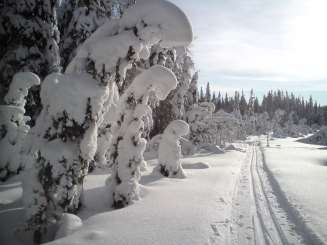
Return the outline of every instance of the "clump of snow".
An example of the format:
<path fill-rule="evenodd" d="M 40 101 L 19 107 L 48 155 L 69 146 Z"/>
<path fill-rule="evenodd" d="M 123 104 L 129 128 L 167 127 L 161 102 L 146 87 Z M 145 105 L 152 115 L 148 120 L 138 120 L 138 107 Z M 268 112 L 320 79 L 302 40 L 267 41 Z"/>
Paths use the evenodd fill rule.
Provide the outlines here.
<path fill-rule="evenodd" d="M 106 90 L 97 85 L 97 83 L 93 78 L 86 74 L 81 75 L 77 74 L 69 74 L 53 73 L 46 77 L 42 84 L 41 97 L 42 103 L 46 108 L 48 114 L 53 117 L 57 117 L 64 112 L 72 120 L 82 125 L 85 120 L 85 114 L 89 106 L 92 110 L 92 118 L 99 120 L 98 111 L 102 109 L 105 99 L 109 96 Z"/>
<path fill-rule="evenodd" d="M 312 144 L 323 145 L 327 145 L 327 127 L 322 127 L 319 131 L 312 135 L 303 139 L 299 140 L 300 141 L 304 143 Z"/>
<path fill-rule="evenodd" d="M 55 239 L 57 239 L 70 235 L 75 232 L 75 231 L 81 227 L 82 227 L 83 223 L 81 219 L 77 216 L 73 214 L 67 213 L 63 213 L 59 222 L 58 223 L 59 228 L 57 232 L 56 231 Z"/>
<path fill-rule="evenodd" d="M 92 161 L 94 158 L 97 148 L 97 138 L 98 134 L 97 132 L 97 128 L 94 121 L 86 131 L 82 140 L 80 144 L 81 157 L 86 160 L 88 161 Z"/>
<path fill-rule="evenodd" d="M 167 127 L 162 135 L 162 138 L 160 142 L 159 149 L 159 156 L 158 160 L 159 164 L 157 169 L 163 176 L 170 177 L 185 178 L 185 174 L 182 167 L 180 160 L 181 156 L 181 146 L 179 141 L 181 136 L 186 136 L 189 132 L 189 125 L 185 121 L 181 120 L 175 120 L 170 123 Z"/>
<path fill-rule="evenodd" d="M 182 11 L 172 3 L 168 1 L 163 0 L 159 1 L 145 0 L 138 0 L 135 5 L 130 8 L 125 12 L 121 21 L 123 24 L 123 26 L 129 27 L 133 27 L 134 23 L 141 22 L 147 23 L 146 24 L 151 27 L 157 27 L 160 34 L 160 46 L 168 48 L 179 46 L 185 46 L 189 45 L 192 41 L 193 37 L 192 28 L 190 23 L 188 19 Z"/>
<path fill-rule="evenodd" d="M 40 80 L 38 76 L 35 74 L 31 72 L 20 72 L 15 74 L 11 83 L 10 86 L 9 90 L 4 99 L 7 104 L 13 105 L 17 106 L 21 108 L 24 108 L 26 102 L 25 98 L 28 94 L 28 90 L 33 86 L 38 85 L 40 84 Z"/>

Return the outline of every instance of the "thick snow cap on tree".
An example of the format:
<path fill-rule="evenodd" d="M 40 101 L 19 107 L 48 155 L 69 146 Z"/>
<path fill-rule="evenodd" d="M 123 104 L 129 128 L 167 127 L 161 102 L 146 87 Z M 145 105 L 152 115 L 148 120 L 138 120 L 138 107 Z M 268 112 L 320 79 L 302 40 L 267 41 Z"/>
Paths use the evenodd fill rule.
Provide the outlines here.
<path fill-rule="evenodd" d="M 76 74 L 71 75 L 67 74 L 54 73 L 48 76 L 47 76 L 43 83 L 41 93 L 41 100 L 43 105 L 47 107 L 48 113 L 53 116 L 58 116 L 64 111 L 66 112 L 68 117 L 76 121 L 77 123 L 82 124 L 85 119 L 85 114 L 87 110 L 88 100 L 89 98 L 91 108 L 97 108 L 102 107 L 106 94 L 106 89 L 94 85 L 98 83 L 87 74 L 80 75 Z M 97 118 L 98 115 L 92 115 L 93 118 Z"/>
<path fill-rule="evenodd" d="M 180 138 L 179 137 L 187 135 L 189 132 L 189 126 L 185 121 L 181 120 L 174 120 L 169 124 L 165 130 L 163 135 L 164 137 L 167 135 L 174 135 L 174 137 Z"/>
<path fill-rule="evenodd" d="M 134 6 L 133 6 L 125 12 L 121 21 L 122 25 L 126 27 L 133 27 L 137 23 L 142 21 L 149 26 L 154 26 L 159 27 L 161 36 L 160 46 L 165 48 L 169 48 L 181 46 L 188 46 L 192 42 L 193 38 L 193 34 L 191 25 L 188 19 L 184 13 L 177 6 L 170 2 L 163 0 L 138 0 Z"/>
<path fill-rule="evenodd" d="M 96 32 L 89 37 L 79 49 L 75 57 L 66 69 L 68 73 L 81 71 L 80 66 L 84 67 L 86 58 L 90 57 L 95 60 L 97 69 L 104 64 L 107 69 L 115 66 L 118 59 L 126 57 L 126 52 L 131 45 L 135 52 L 136 59 L 141 58 L 146 59 L 150 54 L 150 50 L 152 45 L 159 43 L 161 47 L 169 48 L 181 46 L 187 46 L 192 42 L 193 34 L 191 25 L 185 14 L 175 5 L 165 0 L 139 0 L 133 6 L 126 10 L 122 18 L 118 20 L 111 20 L 102 25 Z M 129 32 L 133 27 L 136 34 Z"/>
<path fill-rule="evenodd" d="M 35 85 L 39 85 L 40 83 L 40 78 L 35 74 L 31 72 L 18 72 L 20 73 L 16 73 L 13 79 L 8 92 L 6 96 L 5 97 L 5 102 L 8 104 L 16 105 L 17 106 L 24 107 L 25 103 L 26 103 L 25 98 L 28 94 L 28 92 L 29 88 Z"/>
<path fill-rule="evenodd" d="M 144 94 L 144 91 L 148 89 L 153 91 L 159 100 L 164 100 L 168 95 L 170 91 L 176 88 L 178 82 L 176 77 L 174 73 L 169 69 L 160 65 L 156 65 L 143 72 L 137 76 L 132 84 L 126 91 L 123 95 L 128 96 L 133 93 L 136 99 L 140 97 Z"/>

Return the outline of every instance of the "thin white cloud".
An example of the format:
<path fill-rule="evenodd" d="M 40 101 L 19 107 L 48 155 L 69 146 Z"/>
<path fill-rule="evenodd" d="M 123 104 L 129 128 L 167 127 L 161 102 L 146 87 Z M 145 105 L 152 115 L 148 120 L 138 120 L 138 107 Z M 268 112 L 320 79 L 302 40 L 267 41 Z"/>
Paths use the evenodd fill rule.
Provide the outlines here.
<path fill-rule="evenodd" d="M 298 80 L 311 82 L 315 80 L 327 79 L 327 30 L 326 26 L 327 18 L 325 11 L 327 4 L 326 0 L 273 0 L 250 0 L 246 1 L 236 0 L 223 0 L 219 1 L 209 0 L 205 1 L 189 0 L 172 0 L 184 9 L 192 21 L 196 38 L 192 47 L 196 63 L 201 72 L 201 76 L 215 73 L 220 76 L 234 76 L 240 79 L 269 80 L 278 82 L 282 81 L 286 82 Z"/>

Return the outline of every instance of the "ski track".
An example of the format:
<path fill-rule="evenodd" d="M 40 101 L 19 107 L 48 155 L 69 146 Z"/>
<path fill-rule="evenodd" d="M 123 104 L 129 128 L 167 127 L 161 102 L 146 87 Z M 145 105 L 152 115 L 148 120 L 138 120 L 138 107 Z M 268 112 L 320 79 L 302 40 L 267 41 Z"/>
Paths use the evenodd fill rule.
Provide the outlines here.
<path fill-rule="evenodd" d="M 297 232 L 296 226 L 289 219 L 288 210 L 282 208 L 282 205 L 280 205 L 278 195 L 281 193 L 276 193 L 267 175 L 263 160 L 263 154 L 258 142 L 254 142 L 249 144 L 246 158 L 242 164 L 238 180 L 235 189 L 232 201 L 231 220 L 227 243 L 233 245 L 245 245 L 249 244 L 260 245 L 265 245 L 312 244 L 317 244 L 311 242 L 306 239 L 307 235 L 303 231 Z"/>

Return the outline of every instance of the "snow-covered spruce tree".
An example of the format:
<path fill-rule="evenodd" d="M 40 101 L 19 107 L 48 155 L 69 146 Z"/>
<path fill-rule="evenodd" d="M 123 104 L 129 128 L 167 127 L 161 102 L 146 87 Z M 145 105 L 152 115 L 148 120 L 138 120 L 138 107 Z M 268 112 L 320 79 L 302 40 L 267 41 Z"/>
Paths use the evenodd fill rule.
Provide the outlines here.
<path fill-rule="evenodd" d="M 159 163 L 155 171 L 159 171 L 163 176 L 168 177 L 184 178 L 186 177 L 184 172 L 180 161 L 181 155 L 181 146 L 179 141 L 181 137 L 187 135 L 189 132 L 189 125 L 185 121 L 181 120 L 173 120 L 167 127 L 162 135 L 160 143 L 158 152 L 159 156 L 158 161 Z"/>
<path fill-rule="evenodd" d="M 240 134 L 241 129 L 241 123 L 240 119 L 236 117 L 234 113 L 228 113 L 221 109 L 217 112 L 213 114 L 210 121 L 210 126 L 211 124 L 209 131 L 212 136 L 213 136 L 214 142 L 210 142 L 216 144 L 220 146 L 225 146 L 226 142 L 232 142 L 237 139 Z"/>
<path fill-rule="evenodd" d="M 8 92 L 4 99 L 5 105 L 0 105 L 0 119 L 1 117 L 0 127 L 0 180 L 6 180 L 10 175 L 17 174 L 24 167 L 21 155 L 24 151 L 23 145 L 25 137 L 29 130 L 29 126 L 25 124 L 30 118 L 24 115 L 25 111 L 25 98 L 28 94 L 28 89 L 33 86 L 41 84 L 38 76 L 30 72 L 21 72 L 14 75 Z"/>
<path fill-rule="evenodd" d="M 285 120 L 285 111 L 280 109 L 278 109 L 274 112 L 273 117 L 271 120 L 272 122 L 272 126 L 273 136 L 277 138 L 283 138 L 287 136 L 285 130 L 282 126 Z"/>
<path fill-rule="evenodd" d="M 58 71 L 60 68 L 60 63 L 58 47 L 59 37 L 57 26 L 56 8 L 57 4 L 57 0 L 8 0 L 0 2 L 0 41 L 1 45 L 0 50 L 0 104 L 2 104 L 4 96 L 7 93 L 14 74 L 20 71 L 30 71 L 35 73 L 43 79 L 47 75 L 53 71 Z M 28 97 L 26 106 L 27 114 L 33 116 L 39 113 L 41 107 L 38 95 L 39 93 L 37 89 L 32 89 Z"/>
<path fill-rule="evenodd" d="M 185 101 L 185 111 L 188 112 L 193 106 L 193 105 L 198 103 L 199 98 L 197 85 L 198 83 L 198 71 L 193 74 L 189 87 L 189 88 L 187 91 Z"/>
<path fill-rule="evenodd" d="M 154 127 L 150 135 L 155 135 L 163 132 L 166 127 L 172 120 L 181 119 L 185 119 L 186 115 L 186 111 L 185 104 L 188 108 L 193 105 L 188 105 L 189 101 L 187 99 L 187 91 L 189 90 L 191 81 L 194 73 L 194 64 L 190 55 L 187 49 L 183 48 L 181 48 L 174 50 L 169 50 L 165 56 L 165 61 L 164 65 L 172 70 L 176 76 L 179 82 L 177 88 L 171 92 L 165 100 L 160 102 L 158 107 L 154 107 Z"/>
<path fill-rule="evenodd" d="M 144 125 L 143 118 L 151 116 L 151 109 L 148 105 L 148 100 L 151 92 L 160 100 L 165 99 L 170 91 L 176 87 L 177 83 L 175 75 L 168 69 L 162 66 L 157 65 L 150 68 L 137 76 L 129 88 L 124 93 L 120 99 L 118 112 L 116 118 L 118 130 L 115 130 L 113 141 L 113 147 L 111 152 L 112 162 L 114 166 L 111 181 L 111 185 L 113 197 L 113 206 L 116 208 L 121 208 L 129 204 L 134 200 L 139 198 L 138 182 L 140 177 L 140 165 L 144 162 L 143 155 L 146 145 L 146 140 L 141 137 Z"/>
<path fill-rule="evenodd" d="M 23 188 L 23 198 L 26 214 L 26 223 L 22 231 L 32 232 L 34 243 L 38 243 L 48 240 L 48 227 L 60 220 L 62 213 L 67 212 L 76 212 L 81 204 L 80 200 L 82 192 L 83 179 L 87 173 L 89 164 L 93 159 L 96 150 L 97 130 L 96 126 L 104 99 L 107 95 L 107 91 L 100 86 L 96 86 L 97 82 L 88 75 L 73 75 L 54 73 L 46 77 L 41 87 L 41 101 L 43 108 L 40 115 L 37 119 L 35 126 L 31 129 L 27 137 L 26 144 L 33 145 L 25 157 L 26 165 Z"/>
<path fill-rule="evenodd" d="M 215 109 L 215 107 L 213 103 L 206 102 L 202 102 L 194 105 L 192 110 L 190 110 L 187 114 L 187 121 L 190 126 L 190 130 L 189 139 L 194 143 L 192 144 L 199 145 L 205 143 L 212 143 L 213 141 L 213 136 L 211 132 L 210 133 L 212 115 Z"/>

